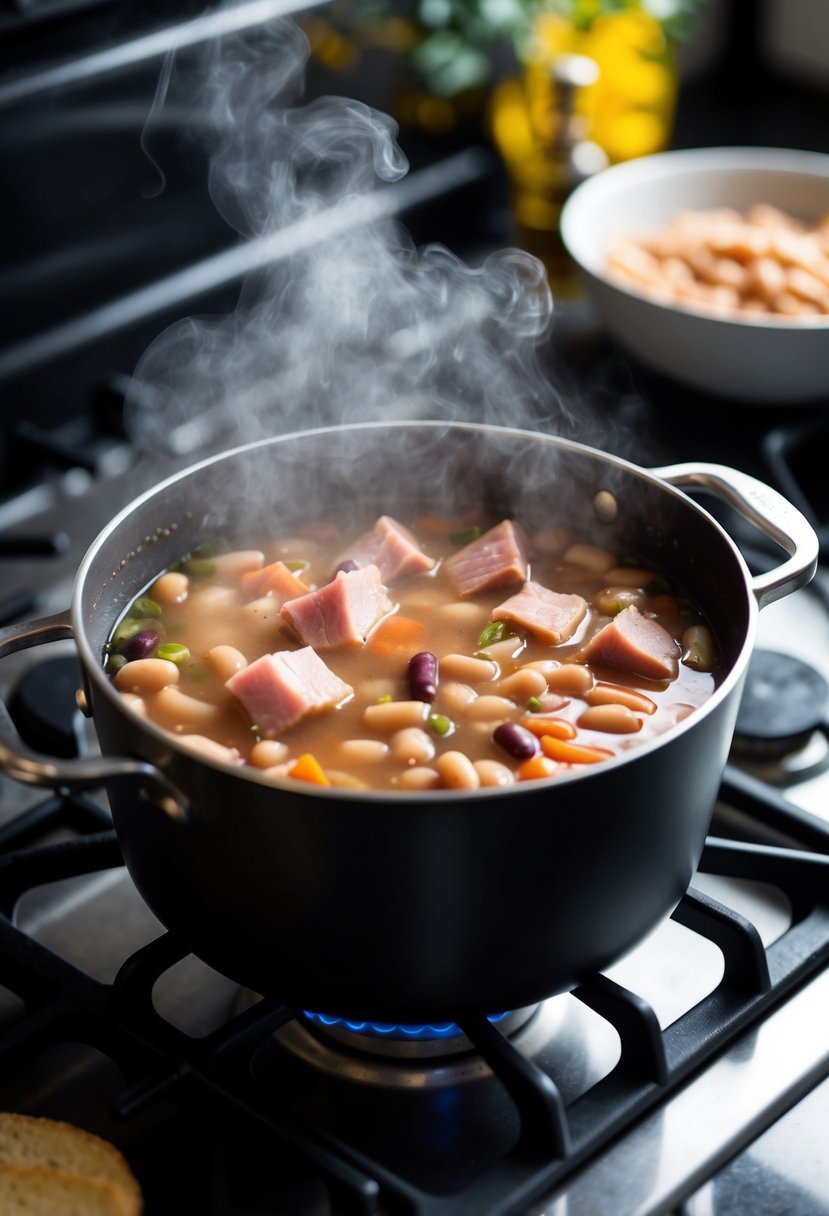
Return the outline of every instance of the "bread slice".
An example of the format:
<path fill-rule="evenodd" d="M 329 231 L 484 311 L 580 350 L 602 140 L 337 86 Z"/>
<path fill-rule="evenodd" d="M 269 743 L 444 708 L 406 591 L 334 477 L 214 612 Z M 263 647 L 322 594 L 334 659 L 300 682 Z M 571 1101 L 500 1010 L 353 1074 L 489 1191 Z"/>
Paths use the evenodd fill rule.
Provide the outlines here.
<path fill-rule="evenodd" d="M 51 1167 L 16 1164 L 0 1164 L 0 1212 L 5 1216 L 131 1216 L 136 1211 L 124 1189 L 113 1182 Z"/>
<path fill-rule="evenodd" d="M 125 1216 L 138 1216 L 142 1207 L 141 1193 L 138 1183 L 124 1157 L 112 1144 L 85 1130 L 68 1123 L 9 1112 L 0 1112 L 0 1166 L 16 1166 L 56 1170 L 106 1182 L 123 1194 Z"/>

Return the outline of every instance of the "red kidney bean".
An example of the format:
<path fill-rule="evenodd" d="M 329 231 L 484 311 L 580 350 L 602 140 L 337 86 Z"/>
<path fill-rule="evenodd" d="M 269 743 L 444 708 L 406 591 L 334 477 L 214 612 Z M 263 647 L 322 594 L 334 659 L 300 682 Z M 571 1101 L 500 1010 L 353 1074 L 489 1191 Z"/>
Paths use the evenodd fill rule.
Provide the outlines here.
<path fill-rule="evenodd" d="M 411 658 L 408 668 L 408 676 L 411 695 L 413 699 L 432 703 L 436 697 L 439 675 L 437 657 L 430 652 L 420 652 Z"/>
<path fill-rule="evenodd" d="M 360 568 L 357 562 L 351 559 L 346 559 L 339 563 L 335 570 L 335 576 L 340 572 L 348 573 L 359 569 Z"/>
<path fill-rule="evenodd" d="M 535 736 L 529 731 L 517 723 L 509 722 L 503 722 L 493 731 L 493 740 L 511 756 L 518 760 L 530 759 L 539 752 L 540 746 Z"/>
<path fill-rule="evenodd" d="M 158 646 L 160 639 L 159 633 L 152 629 L 146 629 L 136 634 L 121 646 L 120 651 L 129 662 L 146 658 L 154 654 Z"/>

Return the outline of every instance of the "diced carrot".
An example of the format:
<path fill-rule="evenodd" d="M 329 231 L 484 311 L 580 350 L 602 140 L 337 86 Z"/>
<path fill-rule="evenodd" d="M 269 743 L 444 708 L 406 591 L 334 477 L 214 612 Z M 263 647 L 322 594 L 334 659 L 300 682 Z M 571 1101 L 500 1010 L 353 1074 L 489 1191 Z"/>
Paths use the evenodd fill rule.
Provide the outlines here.
<path fill-rule="evenodd" d="M 311 753 L 302 753 L 288 770 L 288 775 L 294 779 L 328 787 L 331 783 L 318 761 Z"/>
<path fill-rule="evenodd" d="M 614 753 L 607 750 L 568 742 L 545 734 L 540 740 L 541 745 L 546 757 L 561 763 L 576 764 L 595 763 L 611 757 Z"/>
<path fill-rule="evenodd" d="M 403 650 L 408 650 L 414 655 L 421 647 L 421 642 L 425 632 L 425 626 L 419 621 L 398 615 L 392 615 L 383 620 L 369 638 L 367 646 L 379 655 L 391 655 Z"/>
<path fill-rule="evenodd" d="M 519 779 L 523 781 L 539 779 L 553 775 L 556 771 L 556 765 L 544 755 L 537 755 L 521 763 L 517 771 Z"/>
<path fill-rule="evenodd" d="M 309 590 L 308 586 L 295 576 L 282 561 L 277 561 L 260 569 L 242 574 L 240 578 L 240 585 L 243 592 L 251 598 L 256 598 L 274 590 L 283 601 L 306 594 Z"/>
<path fill-rule="evenodd" d="M 621 704 L 634 711 L 650 715 L 656 712 L 657 706 L 654 701 L 635 690 L 623 686 L 607 683 L 598 683 L 584 695 L 585 701 L 590 705 Z"/>
<path fill-rule="evenodd" d="M 533 716 L 523 718 L 520 724 L 538 737 L 549 736 L 563 740 L 569 740 L 575 738 L 577 732 L 573 724 L 565 719 Z"/>

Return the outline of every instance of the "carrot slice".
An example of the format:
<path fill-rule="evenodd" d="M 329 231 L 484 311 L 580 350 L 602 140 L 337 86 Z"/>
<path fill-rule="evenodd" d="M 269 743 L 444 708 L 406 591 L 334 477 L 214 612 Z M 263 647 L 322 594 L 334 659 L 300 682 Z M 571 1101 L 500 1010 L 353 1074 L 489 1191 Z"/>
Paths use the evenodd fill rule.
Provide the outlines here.
<path fill-rule="evenodd" d="M 523 781 L 539 779 L 553 775 L 556 771 L 557 766 L 545 756 L 538 755 L 523 762 L 517 770 L 518 779 Z"/>
<path fill-rule="evenodd" d="M 569 740 L 575 738 L 577 732 L 573 724 L 564 719 L 534 716 L 522 718 L 521 725 L 538 737 L 549 736 L 563 740 Z"/>
<path fill-rule="evenodd" d="M 288 775 L 295 779 L 323 786 L 329 786 L 331 782 L 312 753 L 304 753 L 298 757 L 288 771 Z"/>
<path fill-rule="evenodd" d="M 398 615 L 392 615 L 381 622 L 370 637 L 367 646 L 379 655 L 391 655 L 399 651 L 409 649 L 413 654 L 421 648 L 421 640 L 425 633 L 424 625 L 416 620 Z"/>
<path fill-rule="evenodd" d="M 541 746 L 546 756 L 550 759 L 561 763 L 574 764 L 595 763 L 613 756 L 613 752 L 603 749 L 568 742 L 545 734 L 540 740 Z"/>
<path fill-rule="evenodd" d="M 309 593 L 309 587 L 295 576 L 282 561 L 277 561 L 260 569 L 243 573 L 240 577 L 240 585 L 243 592 L 253 598 L 263 595 L 270 591 L 276 591 L 284 601 Z"/>

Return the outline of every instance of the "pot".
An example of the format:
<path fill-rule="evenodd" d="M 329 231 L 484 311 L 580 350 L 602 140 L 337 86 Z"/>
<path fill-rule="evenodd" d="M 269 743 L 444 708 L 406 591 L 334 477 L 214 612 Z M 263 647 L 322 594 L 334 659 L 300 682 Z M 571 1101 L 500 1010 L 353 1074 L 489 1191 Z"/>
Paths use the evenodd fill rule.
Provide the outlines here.
<path fill-rule="evenodd" d="M 747 475 L 716 465 L 681 465 L 649 471 L 585 446 L 535 433 L 469 424 L 418 422 L 346 426 L 283 436 L 218 456 L 167 480 L 132 503 L 97 537 L 78 570 L 69 613 L 0 631 L 0 654 L 58 637 L 75 637 L 83 675 L 82 699 L 94 720 L 102 757 L 62 762 L 27 751 L 2 710 L 1 766 L 19 781 L 73 787 L 105 783 L 126 866 L 149 907 L 203 960 L 238 983 L 303 1008 L 358 1018 L 412 1021 L 515 1009 L 572 987 L 634 946 L 682 898 L 701 854 L 730 742 L 760 606 L 807 583 L 816 566 L 817 540 L 806 520 L 779 494 Z M 549 780 L 474 792 L 359 792 L 269 781 L 255 772 L 198 757 L 128 708 L 102 669 L 101 653 L 114 624 L 134 597 L 169 563 L 213 534 L 260 535 L 267 526 L 344 512 L 355 497 L 394 514 L 413 498 L 441 511 L 497 502 L 531 523 L 577 522 L 599 545 L 632 545 L 680 583 L 705 611 L 724 655 L 725 678 L 705 705 L 665 734 L 612 760 Z M 732 504 L 792 554 L 772 572 L 753 578 L 733 542 L 715 519 L 678 487 L 702 486 Z"/>

